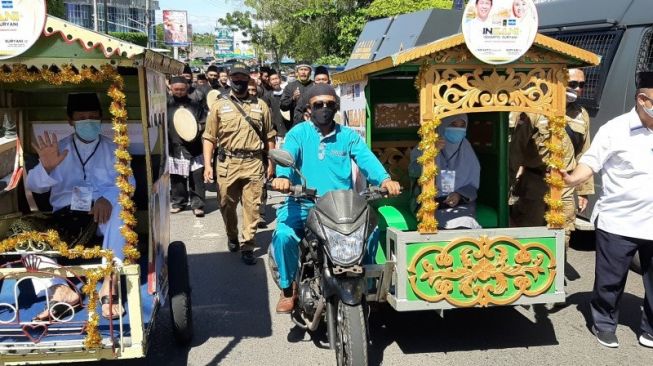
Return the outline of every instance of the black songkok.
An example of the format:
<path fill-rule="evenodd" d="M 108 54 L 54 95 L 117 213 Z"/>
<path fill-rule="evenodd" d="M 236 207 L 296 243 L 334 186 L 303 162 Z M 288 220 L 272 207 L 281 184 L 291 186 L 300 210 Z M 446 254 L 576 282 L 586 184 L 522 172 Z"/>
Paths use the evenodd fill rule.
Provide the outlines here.
<path fill-rule="evenodd" d="M 636 74 L 636 88 L 638 89 L 647 88 L 645 89 L 653 88 L 653 71 L 642 71 Z"/>
<path fill-rule="evenodd" d="M 68 116 L 72 118 L 73 112 L 101 111 L 99 99 L 96 93 L 72 93 L 68 94 L 67 107 L 67 112 Z"/>

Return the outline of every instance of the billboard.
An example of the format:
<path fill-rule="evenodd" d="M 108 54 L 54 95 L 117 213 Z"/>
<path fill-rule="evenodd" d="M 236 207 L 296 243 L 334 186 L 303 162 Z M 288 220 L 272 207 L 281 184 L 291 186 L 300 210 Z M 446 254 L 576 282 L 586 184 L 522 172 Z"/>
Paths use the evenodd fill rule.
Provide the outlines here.
<path fill-rule="evenodd" d="M 479 0 L 469 2 L 465 10 L 462 21 L 462 29 L 467 47 L 476 58 L 485 63 L 492 64 L 506 64 L 516 60 L 526 53 L 534 41 L 538 28 L 538 19 L 537 10 L 532 0 Z"/>
<path fill-rule="evenodd" d="M 167 46 L 188 46 L 190 42 L 188 36 L 187 11 L 167 10 L 163 10 L 164 41 Z"/>
<path fill-rule="evenodd" d="M 214 48 L 216 58 L 234 58 L 234 36 L 233 31 L 229 28 L 215 28 L 215 44 Z"/>
<path fill-rule="evenodd" d="M 25 0 L 2 0 L 2 12 L 0 15 L 0 60 L 18 56 L 26 51 L 34 45 L 41 35 L 46 21 L 46 6 L 45 1 L 41 0 L 23 1 Z"/>

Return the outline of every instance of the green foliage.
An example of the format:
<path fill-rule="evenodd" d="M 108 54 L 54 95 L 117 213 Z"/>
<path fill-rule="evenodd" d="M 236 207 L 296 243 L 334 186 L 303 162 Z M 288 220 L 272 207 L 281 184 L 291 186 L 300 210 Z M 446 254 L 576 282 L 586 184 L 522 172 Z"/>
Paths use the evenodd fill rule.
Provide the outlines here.
<path fill-rule="evenodd" d="M 244 0 L 244 4 L 253 11 L 238 11 L 228 14 L 218 22 L 253 38 L 252 43 L 257 49 L 271 52 L 277 61 L 284 55 L 300 60 L 336 65 L 343 64 L 350 54 L 365 23 L 371 19 L 413 12 L 431 8 L 441 8 L 452 9 L 454 0 Z"/>
<path fill-rule="evenodd" d="M 109 32 L 110 36 L 121 39 L 130 43 L 132 43 L 140 46 L 147 47 L 148 39 L 146 33 L 134 32 Z"/>
<path fill-rule="evenodd" d="M 205 33 L 197 34 L 199 33 L 194 33 L 192 37 L 192 42 L 193 46 L 198 46 L 209 47 L 213 48 L 215 41 L 215 35 L 210 33 Z"/>
<path fill-rule="evenodd" d="M 50 15 L 64 19 L 66 18 L 66 13 L 65 9 L 64 0 L 46 0 L 47 13 Z"/>
<path fill-rule="evenodd" d="M 381 18 L 428 9 L 434 8 L 451 9 L 453 6 L 453 0 L 374 0 L 370 6 L 363 11 L 371 18 Z"/>
<path fill-rule="evenodd" d="M 331 56 L 323 56 L 315 60 L 314 64 L 320 65 L 337 66 L 341 66 L 346 64 L 348 59 L 346 58 L 333 55 L 329 55 Z"/>

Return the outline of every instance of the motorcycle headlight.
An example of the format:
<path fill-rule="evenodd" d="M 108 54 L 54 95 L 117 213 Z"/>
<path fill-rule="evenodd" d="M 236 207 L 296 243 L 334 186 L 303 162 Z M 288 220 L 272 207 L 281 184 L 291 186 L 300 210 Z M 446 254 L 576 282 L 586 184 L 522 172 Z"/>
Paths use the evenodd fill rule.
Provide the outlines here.
<path fill-rule="evenodd" d="M 323 225 L 323 227 L 327 240 L 327 246 L 331 259 L 338 264 L 343 265 L 351 264 L 356 260 L 362 256 L 365 244 L 364 236 L 365 232 L 365 225 L 362 225 L 349 235 L 342 234 Z"/>

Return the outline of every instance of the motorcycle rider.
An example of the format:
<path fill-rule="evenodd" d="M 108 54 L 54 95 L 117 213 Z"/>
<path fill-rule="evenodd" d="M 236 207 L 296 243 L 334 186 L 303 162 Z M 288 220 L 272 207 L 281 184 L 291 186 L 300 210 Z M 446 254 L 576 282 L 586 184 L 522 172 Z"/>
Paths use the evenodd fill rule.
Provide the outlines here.
<path fill-rule="evenodd" d="M 397 195 L 401 192 L 399 183 L 392 180 L 378 159 L 371 151 L 357 132 L 349 128 L 335 123 L 334 116 L 337 110 L 336 93 L 330 84 L 317 84 L 308 91 L 309 110 L 311 114 L 311 120 L 299 124 L 292 128 L 286 136 L 283 148 L 293 156 L 297 168 L 306 179 L 307 187 L 317 189 L 317 194 L 321 196 L 332 190 L 348 190 L 353 188 L 352 170 L 351 161 L 355 162 L 371 184 L 380 186 L 388 190 L 389 195 Z M 276 309 L 279 314 L 291 312 L 297 299 L 296 286 L 292 284 L 298 268 L 300 239 L 304 234 L 304 228 L 308 213 L 312 204 L 306 201 L 301 203 L 289 198 L 277 209 L 277 226 L 272 239 L 272 252 L 278 267 L 280 277 L 279 284 L 282 290 Z M 288 192 L 291 185 L 301 183 L 300 177 L 289 168 L 277 166 L 276 177 L 272 182 L 273 189 L 282 192 Z"/>

